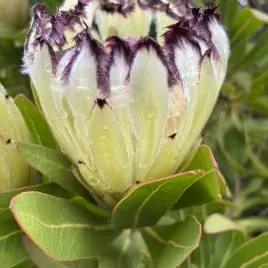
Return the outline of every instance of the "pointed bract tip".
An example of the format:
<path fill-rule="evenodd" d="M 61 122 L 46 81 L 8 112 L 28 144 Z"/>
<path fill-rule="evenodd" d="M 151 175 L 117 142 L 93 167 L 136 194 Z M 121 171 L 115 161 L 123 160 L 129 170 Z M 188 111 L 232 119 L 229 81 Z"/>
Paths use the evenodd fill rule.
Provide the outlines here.
<path fill-rule="evenodd" d="M 122 38 L 115 36 L 111 36 L 107 38 L 106 41 L 107 48 L 111 49 L 110 50 L 111 61 L 111 65 L 113 64 L 115 56 L 117 55 L 121 55 L 124 57 L 125 61 L 128 65 L 131 65 L 133 58 L 134 53 L 133 50 L 133 46 L 126 40 Z"/>
<path fill-rule="evenodd" d="M 128 14 L 135 10 L 135 1 L 133 0 L 113 0 L 115 1 L 107 0 L 100 0 L 100 9 L 108 13 L 117 13 L 122 15 L 126 17 Z"/>
<path fill-rule="evenodd" d="M 178 80 L 174 74 L 173 69 L 171 65 L 171 63 L 168 59 L 167 55 L 166 55 L 162 46 L 156 41 L 153 38 L 149 37 L 142 37 L 144 38 L 139 38 L 141 39 L 137 41 L 134 47 L 134 54 L 136 55 L 140 50 L 145 49 L 149 52 L 151 51 L 149 50 L 153 50 L 166 68 L 167 69 L 169 86 L 171 87 L 172 86 L 176 84 Z"/>
<path fill-rule="evenodd" d="M 109 104 L 107 102 L 105 99 L 97 98 L 96 101 L 96 103 L 100 109 L 103 109 L 104 106 Z"/>

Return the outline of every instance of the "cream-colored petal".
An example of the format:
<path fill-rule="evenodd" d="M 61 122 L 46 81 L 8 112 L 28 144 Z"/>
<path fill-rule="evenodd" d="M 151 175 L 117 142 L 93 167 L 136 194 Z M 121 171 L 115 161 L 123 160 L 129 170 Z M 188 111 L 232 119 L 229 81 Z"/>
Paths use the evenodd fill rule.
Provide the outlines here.
<path fill-rule="evenodd" d="M 113 58 L 113 62 L 110 69 L 110 78 L 111 90 L 115 92 L 121 90 L 119 89 L 123 84 L 124 86 L 127 77 L 128 71 L 129 73 L 130 64 L 127 60 L 122 53 L 116 52 L 115 51 Z"/>
<path fill-rule="evenodd" d="M 183 127 L 185 122 L 185 117 L 187 109 L 187 104 L 185 96 L 184 97 L 182 86 L 176 85 L 172 90 L 170 94 L 169 105 L 169 111 L 164 135 L 160 149 L 157 158 L 148 175 L 147 176 L 146 180 L 161 178 L 172 174 L 176 171 L 177 167 L 177 156 L 179 148 L 181 137 L 184 131 Z"/>
<path fill-rule="evenodd" d="M 133 124 L 130 107 L 130 95 L 129 87 L 126 81 L 127 77 L 130 67 L 130 61 L 129 57 L 131 52 L 129 46 L 125 41 L 118 38 L 113 38 L 108 41 L 110 45 L 112 60 L 110 71 L 110 78 L 111 92 L 110 101 L 112 108 L 116 115 L 120 124 L 124 138 L 129 158 L 133 163 L 133 141 L 134 137 Z"/>
<path fill-rule="evenodd" d="M 88 1 L 88 3 L 85 7 L 85 20 L 84 20 L 86 24 L 87 24 L 89 28 L 90 26 L 91 28 L 92 24 L 94 18 L 94 14 L 96 10 L 97 6 L 97 1 Z M 74 8 L 78 3 L 78 0 L 65 0 L 64 4 L 60 7 L 60 10 L 67 11 Z"/>
<path fill-rule="evenodd" d="M 197 100 L 195 108 L 193 114 L 191 115 L 193 124 L 191 126 L 189 133 L 185 133 L 183 138 L 184 144 L 181 149 L 180 153 L 182 157 L 178 161 L 179 166 L 182 161 L 189 152 L 195 142 L 198 138 L 208 119 L 215 105 L 221 85 L 219 82 L 219 75 L 217 72 L 216 64 L 222 64 L 216 61 L 213 57 L 209 56 L 205 56 L 202 60 L 200 67 L 200 75 L 199 88 Z"/>
<path fill-rule="evenodd" d="M 211 33 L 211 37 L 212 41 L 216 48 L 219 53 L 223 66 L 224 71 L 223 73 L 225 74 L 227 66 L 227 64 L 230 52 L 230 46 L 228 37 L 223 27 L 216 19 L 212 19 L 209 24 L 209 29 Z M 222 84 L 224 78 L 224 74 L 221 81 Z"/>
<path fill-rule="evenodd" d="M 197 103 L 195 109 L 193 120 L 193 124 L 191 132 L 191 136 L 190 141 L 192 137 L 192 139 L 196 139 L 201 131 L 204 127 L 215 105 L 221 86 L 219 74 L 217 72 L 216 66 L 217 62 L 213 58 L 213 56 L 205 56 L 202 61 L 200 67 L 200 72 L 199 93 Z"/>
<path fill-rule="evenodd" d="M 167 27 L 177 22 L 177 20 L 176 20 L 170 16 L 169 16 L 164 12 L 157 12 L 156 17 L 156 21 L 155 19 L 156 25 L 157 40 L 161 43 L 164 43 L 164 39 L 163 35 L 167 30 L 166 26 Z"/>
<path fill-rule="evenodd" d="M 71 126 L 74 137 L 77 140 L 79 140 L 79 145 L 83 153 L 83 159 L 79 159 L 87 163 L 85 164 L 92 166 L 94 165 L 94 161 L 91 154 L 90 149 L 88 142 L 89 134 L 90 129 L 88 129 L 89 120 L 93 109 L 93 105 L 97 97 L 97 63 L 95 57 L 90 49 L 89 45 L 86 41 L 82 47 L 81 51 L 73 63 L 67 82 L 66 88 L 64 93 L 64 97 L 66 104 L 64 108 L 67 114 L 71 115 Z M 61 65 L 65 66 L 65 62 L 59 64 L 59 69 L 61 69 Z"/>
<path fill-rule="evenodd" d="M 99 9 L 96 12 L 96 22 L 98 26 L 99 31 L 102 38 L 104 41 L 108 37 L 114 35 L 121 37 L 135 37 L 146 36 L 149 32 L 152 19 L 152 12 L 148 11 L 141 10 L 137 5 L 134 11 L 126 15 L 126 17 L 119 13 L 115 13 L 111 14 L 106 12 Z"/>
<path fill-rule="evenodd" d="M 199 64 L 201 59 L 201 55 L 199 50 L 192 44 L 186 39 L 182 38 L 181 43 L 174 46 L 174 51 L 175 63 L 178 70 L 183 88 L 184 93 L 187 103 L 187 109 L 183 123 L 183 131 L 178 137 L 178 146 L 176 160 L 177 164 L 183 160 L 184 154 L 182 151 L 186 146 L 188 142 L 188 138 L 191 134 L 192 125 L 196 123 L 193 121 L 193 117 L 195 110 L 199 94 L 199 81 L 200 69 Z"/>
<path fill-rule="evenodd" d="M 94 18 L 94 15 L 96 11 L 98 5 L 98 1 L 88 1 L 88 4 L 85 6 L 84 11 L 85 17 L 83 17 L 83 20 L 81 24 L 77 23 L 71 27 L 74 29 L 67 29 L 65 32 L 66 43 L 63 47 L 63 49 L 67 49 L 72 47 L 76 44 L 74 40 L 74 38 L 76 35 L 84 30 L 86 26 L 83 24 L 86 24 L 91 29 Z M 71 11 L 69 10 L 76 8 L 74 7 L 78 4 L 78 0 L 66 0 L 60 8 L 60 10 L 65 11 Z M 97 35 L 94 29 L 90 30 L 97 38 Z"/>
<path fill-rule="evenodd" d="M 8 97 L 6 92 L 0 83 L 0 191 L 5 190 L 12 189 L 24 186 L 29 182 L 30 172 L 30 168 L 17 151 L 16 146 L 16 142 L 31 142 L 32 140 L 30 132 L 27 128 L 22 116 L 19 110 L 11 97 Z"/>
<path fill-rule="evenodd" d="M 33 64 L 32 73 L 30 74 L 38 95 L 41 106 L 46 118 L 55 137 L 62 151 L 67 155 L 74 161 L 79 158 L 79 151 L 75 145 L 75 143 L 71 134 L 66 126 L 66 114 L 59 114 L 59 108 L 55 102 L 53 94 L 56 84 L 55 80 L 52 75 L 52 66 L 51 57 L 47 45 L 43 44 L 37 53 Z M 59 87 L 57 90 L 61 90 Z"/>
<path fill-rule="evenodd" d="M 166 123 L 168 112 L 168 74 L 166 66 L 162 62 L 153 46 L 149 45 L 148 47 L 142 47 L 136 54 L 132 67 L 130 75 L 130 91 L 131 107 L 135 130 L 135 154 L 136 158 L 135 173 L 135 179 L 142 182 L 145 178 L 156 158 L 159 150 Z"/>
<path fill-rule="evenodd" d="M 132 175 L 131 162 L 128 155 L 120 125 L 114 113 L 104 100 L 98 100 L 94 108 L 90 118 L 89 125 L 90 132 L 89 133 L 89 142 L 92 152 L 97 170 L 101 177 L 100 184 L 99 186 L 106 192 L 115 193 L 121 193 L 127 190 L 130 186 L 132 182 Z M 90 181 L 88 181 L 89 185 Z"/>
<path fill-rule="evenodd" d="M 182 37 L 181 44 L 174 45 L 174 53 L 175 63 L 179 73 L 183 86 L 185 95 L 189 103 L 190 103 L 189 108 L 190 109 L 194 106 L 196 97 L 198 93 L 199 70 L 199 63 L 201 58 L 200 51 L 193 45 L 188 41 Z"/>

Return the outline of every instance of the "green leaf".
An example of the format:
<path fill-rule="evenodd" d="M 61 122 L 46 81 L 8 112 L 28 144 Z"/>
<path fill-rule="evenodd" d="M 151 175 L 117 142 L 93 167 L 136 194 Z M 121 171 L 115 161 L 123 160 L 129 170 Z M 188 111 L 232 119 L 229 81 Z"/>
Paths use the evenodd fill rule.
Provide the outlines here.
<path fill-rule="evenodd" d="M 49 193 L 50 195 L 54 195 L 59 197 L 68 198 L 72 196 L 65 190 L 58 185 L 54 183 L 45 183 L 43 184 L 36 185 L 32 186 L 29 186 L 13 190 L 2 192 L 0 194 L 0 209 L 9 209 L 9 205 L 12 198 L 19 194 L 23 192 L 36 191 L 44 193 Z M 1 217 L 0 220 L 1 222 Z"/>
<path fill-rule="evenodd" d="M 16 36 L 17 31 L 12 25 L 2 21 L 0 21 L 0 38 L 6 39 L 10 39 L 14 38 L 15 34 Z"/>
<path fill-rule="evenodd" d="M 1 241 L 0 242 L 0 255 L 1 267 L 13 267 L 20 268 L 33 267 L 29 260 L 28 261 L 28 257 L 25 252 L 20 243 L 21 235 L 21 233 L 19 233 L 13 232 L 15 233 L 11 233 L 5 237 L 0 237 Z"/>
<path fill-rule="evenodd" d="M 259 267 L 263 264 L 268 264 L 268 250 L 267 252 L 260 256 L 258 256 L 254 258 L 248 262 L 244 264 L 242 268 L 254 268 Z"/>
<path fill-rule="evenodd" d="M 71 165 L 66 157 L 61 153 L 55 150 L 51 149 L 38 145 L 32 144 L 28 144 L 20 143 L 18 146 L 19 151 L 23 156 L 26 161 L 36 169 L 53 181 L 57 183 L 65 189 L 71 192 L 71 193 L 78 194 L 88 199 L 90 198 L 90 194 L 79 182 L 73 174 Z"/>
<path fill-rule="evenodd" d="M 88 210 L 90 213 L 100 218 L 100 219 L 103 218 L 107 220 L 110 216 L 110 211 L 104 209 L 100 207 L 98 207 L 79 196 L 76 196 L 72 198 L 71 201 L 73 203 L 81 206 Z"/>
<path fill-rule="evenodd" d="M 212 244 L 211 237 L 210 238 L 207 234 L 203 233 L 201 239 L 199 246 L 193 252 L 187 259 L 187 263 L 184 264 L 191 264 L 190 268 L 191 267 L 195 264 L 197 268 L 207 268 L 211 262 L 212 255 L 211 252 L 212 248 Z"/>
<path fill-rule="evenodd" d="M 266 55 L 268 55 L 268 42 L 267 44 L 268 36 L 268 31 L 267 29 L 263 31 L 255 42 L 257 42 L 255 44 L 249 51 L 246 55 L 241 64 L 240 68 L 248 68 L 257 63 L 260 59 Z"/>
<path fill-rule="evenodd" d="M 24 236 L 22 240 L 22 243 L 25 250 L 32 261 L 36 264 L 38 268 L 98 268 L 98 261 L 95 259 L 87 259 L 75 261 L 64 262 L 60 262 L 48 257 L 44 252 L 37 247 L 25 236 Z"/>
<path fill-rule="evenodd" d="M 36 88 L 34 86 L 32 81 L 30 81 L 30 86 L 32 95 L 35 103 L 37 107 L 40 112 L 43 112 L 42 109 L 38 94 L 37 93 Z"/>
<path fill-rule="evenodd" d="M 200 241 L 202 230 L 201 224 L 193 217 L 189 217 L 183 222 L 176 223 L 171 225 L 164 226 L 150 227 L 145 228 L 143 232 L 143 236 L 153 259 L 155 268 L 163 268 L 161 267 L 170 268 L 179 267 L 182 262 L 198 247 Z"/>
<path fill-rule="evenodd" d="M 239 11 L 234 19 L 230 28 L 230 34 L 232 43 L 233 43 L 240 39 L 244 37 L 248 37 L 255 33 L 258 28 L 264 23 L 267 23 L 265 16 L 262 16 L 264 13 L 256 11 L 255 9 L 250 9 L 252 8 L 245 7 Z"/>
<path fill-rule="evenodd" d="M 246 47 L 247 49 L 248 40 L 247 36 L 243 36 L 232 45 L 231 49 L 231 53 L 228 65 L 227 74 L 228 77 L 232 77 L 239 69 L 240 71 L 241 64 L 246 55 Z"/>
<path fill-rule="evenodd" d="M 49 127 L 47 123 L 42 115 L 32 103 L 23 95 L 18 95 L 15 100 L 17 105 L 19 108 L 22 114 L 27 126 L 29 129 L 33 137 L 36 144 L 38 144 L 54 149 L 56 148 L 56 145 Z"/>
<path fill-rule="evenodd" d="M 226 263 L 227 264 L 223 267 L 226 268 L 234 268 L 241 267 L 242 265 L 247 263 L 254 258 L 257 258 L 258 256 L 262 256 L 268 252 L 268 233 L 265 233 L 255 238 L 250 240 L 239 247 L 235 250 Z"/>
<path fill-rule="evenodd" d="M 204 225 L 204 231 L 208 234 L 212 235 L 218 234 L 215 244 L 215 251 L 213 254 L 212 263 L 212 267 L 217 267 L 222 268 L 226 263 L 229 257 L 233 252 L 234 250 L 245 242 L 245 235 L 241 230 L 238 225 L 237 225 L 229 219 L 219 214 L 214 214 L 209 216 L 206 221 Z"/>
<path fill-rule="evenodd" d="M 236 220 L 236 224 L 242 229 L 249 233 L 252 233 L 260 231 L 265 232 L 263 231 L 268 231 L 268 217 L 263 217 L 259 216 L 253 217 L 255 216 L 250 216 L 252 217 L 244 218 Z M 267 203 L 268 205 L 268 202 Z"/>
<path fill-rule="evenodd" d="M 234 222 L 220 214 L 213 214 L 208 217 L 204 225 L 204 231 L 209 234 L 213 234 L 218 233 L 229 231 L 241 231 L 241 230 Z"/>
<path fill-rule="evenodd" d="M 22 247 L 20 242 L 22 233 L 21 230 L 17 230 L 15 226 L 14 226 L 8 222 L 3 225 L 1 222 L 0 229 L 0 259 L 1 267 L 13 267 L 22 263 L 23 263 L 27 262 L 28 258 L 23 248 Z"/>
<path fill-rule="evenodd" d="M 268 96 L 264 95 L 249 100 L 248 103 L 254 111 L 259 113 L 265 116 L 268 116 Z"/>
<path fill-rule="evenodd" d="M 146 245 L 141 235 L 138 231 L 130 230 L 124 230 L 115 240 L 108 248 L 106 253 L 100 258 L 99 268 L 128 268 L 147 267 L 150 262 L 150 256 L 147 250 Z"/>
<path fill-rule="evenodd" d="M 219 180 L 218 182 L 219 175 L 217 171 L 216 170 L 212 170 L 210 171 L 205 173 L 190 187 L 186 190 L 182 196 L 174 206 L 173 208 L 176 209 L 203 205 L 221 199 L 220 189 Z"/>
<path fill-rule="evenodd" d="M 145 183 L 133 190 L 118 203 L 113 212 L 112 217 L 112 222 L 116 228 L 133 228 L 153 225 L 179 200 L 185 190 L 191 186 L 203 173 L 199 171 L 190 171 L 192 172 L 183 173 L 175 175 L 174 176 Z"/>
<path fill-rule="evenodd" d="M 200 169 L 208 172 L 209 171 L 213 170 L 213 169 L 218 171 L 220 169 L 219 168 L 212 151 L 210 147 L 206 145 L 201 145 L 196 152 L 193 157 L 189 162 L 184 169 L 185 170 L 191 170 Z M 220 190 L 221 193 L 225 193 L 229 190 L 223 177 L 219 172 L 217 172 L 216 176 L 219 184 Z"/>
<path fill-rule="evenodd" d="M 218 169 L 218 165 L 213 155 L 212 151 L 209 146 L 205 145 L 201 145 L 198 149 L 193 157 L 186 167 L 185 170 L 193 170 L 197 169 L 197 168 L 205 171 L 209 171 L 213 169 Z"/>
<path fill-rule="evenodd" d="M 234 251 L 235 250 L 245 242 L 245 237 L 241 232 L 235 231 L 230 231 L 222 233 L 219 234 L 215 243 L 215 251 L 213 254 L 212 263 L 212 267 L 216 267 L 221 268 L 225 265 L 228 259 Z"/>
<path fill-rule="evenodd" d="M 249 135 L 251 135 L 249 134 L 255 135 L 262 138 L 268 135 L 268 119 L 263 119 L 257 118 L 259 119 L 247 119 L 246 124 L 246 130 Z"/>
<path fill-rule="evenodd" d="M 10 207 L 16 221 L 30 239 L 49 256 L 59 261 L 72 261 L 81 259 L 98 257 L 106 248 L 114 238 L 116 234 L 111 228 L 111 226 L 97 225 L 91 215 L 83 208 L 73 204 L 67 200 L 36 192 L 27 192 L 19 195 L 12 199 Z"/>
<path fill-rule="evenodd" d="M 220 9 L 223 17 L 222 18 L 222 19 L 224 23 L 227 27 L 231 27 L 230 26 L 236 14 L 237 9 L 238 5 L 238 1 L 236 0 L 221 0 L 220 3 Z"/>
<path fill-rule="evenodd" d="M 258 157 L 253 151 L 250 144 L 247 144 L 247 154 L 251 162 L 254 167 L 259 173 L 259 174 L 265 178 L 268 178 L 268 168 L 266 164 L 261 161 Z"/>

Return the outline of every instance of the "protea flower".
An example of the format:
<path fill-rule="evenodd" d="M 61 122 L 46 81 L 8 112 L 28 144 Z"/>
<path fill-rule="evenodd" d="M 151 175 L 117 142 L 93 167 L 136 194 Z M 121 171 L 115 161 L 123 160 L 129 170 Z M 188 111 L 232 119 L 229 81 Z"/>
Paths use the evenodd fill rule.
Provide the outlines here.
<path fill-rule="evenodd" d="M 11 97 L 9 97 L 1 84 L 0 85 L 0 191 L 12 189 L 21 187 L 26 185 L 29 183 L 30 175 L 32 174 L 31 169 L 19 154 L 16 148 L 16 142 L 31 142 L 31 136 L 26 126 L 22 116 L 19 110 Z"/>
<path fill-rule="evenodd" d="M 61 9 L 53 16 L 49 16 L 44 5 L 34 6 L 34 16 L 25 46 L 25 71 L 29 73 L 38 93 L 42 108 L 61 150 L 71 159 L 86 184 L 100 197 L 104 199 L 111 197 L 116 200 L 136 184 L 174 174 L 179 170 L 181 164 L 198 138 L 214 106 L 225 75 L 229 53 L 228 37 L 219 21 L 219 15 L 214 7 L 208 6 L 201 9 L 192 8 L 186 3 L 166 4 L 159 1 L 111 1 L 107 0 L 91 1 L 80 0 L 74 8 L 68 11 Z M 156 31 L 154 38 L 148 36 L 153 24 Z M 70 32 L 75 37 L 70 45 Z M 92 32 L 97 35 L 99 40 L 94 39 Z M 86 10 L 92 17 L 86 17 Z"/>
<path fill-rule="evenodd" d="M 29 0 L 0 0 L 0 21 L 7 23 L 17 28 L 21 27 L 24 24 L 28 14 L 29 4 Z"/>

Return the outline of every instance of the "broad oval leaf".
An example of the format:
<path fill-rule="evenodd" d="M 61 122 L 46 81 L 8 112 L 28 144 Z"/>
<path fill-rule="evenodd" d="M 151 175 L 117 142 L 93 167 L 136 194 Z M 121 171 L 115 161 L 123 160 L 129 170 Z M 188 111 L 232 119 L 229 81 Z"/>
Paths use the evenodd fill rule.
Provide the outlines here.
<path fill-rule="evenodd" d="M 52 195 L 60 197 L 67 198 L 71 197 L 71 194 L 55 183 L 46 183 L 42 184 L 30 186 L 29 186 L 12 190 L 6 191 L 0 193 L 0 209 L 9 209 L 9 204 L 12 198 L 19 194 L 23 192 L 36 191 L 44 193 L 48 193 Z"/>
<path fill-rule="evenodd" d="M 95 259 L 86 259 L 74 261 L 62 262 L 57 261 L 49 257 L 36 246 L 25 236 L 23 236 L 22 240 L 22 244 L 24 248 L 31 260 L 35 263 L 38 268 L 90 268 L 98 268 L 98 261 Z"/>
<path fill-rule="evenodd" d="M 208 234 L 213 234 L 220 233 L 228 231 L 242 231 L 239 227 L 239 226 L 234 223 L 236 222 L 234 222 L 220 214 L 218 214 L 217 213 L 209 216 L 206 220 L 204 226 L 204 231 Z"/>
<path fill-rule="evenodd" d="M 260 267 L 265 264 L 268 264 L 268 251 L 262 255 L 256 257 L 251 260 L 242 266 L 241 268 L 253 268 Z"/>
<path fill-rule="evenodd" d="M 73 174 L 71 165 L 67 158 L 61 153 L 55 150 L 44 147 L 39 145 L 31 144 L 20 143 L 18 146 L 19 151 L 23 156 L 26 161 L 36 169 L 53 181 L 57 183 L 65 189 L 75 194 L 78 194 L 88 199 L 90 198 L 90 194 L 79 182 Z"/>
<path fill-rule="evenodd" d="M 12 199 L 10 207 L 16 221 L 29 238 L 41 249 L 49 256 L 59 261 L 71 261 L 87 258 L 94 258 L 100 255 L 114 238 L 116 234 L 111 228 L 111 226 L 97 225 L 91 217 L 91 215 L 83 208 L 74 204 L 67 200 L 36 192 L 27 192 L 19 195 Z"/>
<path fill-rule="evenodd" d="M 199 146 L 199 147 L 184 169 L 185 170 L 192 170 L 197 169 L 197 168 L 205 171 L 209 171 L 213 169 L 218 169 L 218 165 L 215 159 L 211 149 L 209 146 L 202 144 L 204 145 Z"/>
<path fill-rule="evenodd" d="M 173 207 L 173 209 L 178 209 L 183 208 L 203 205 L 212 202 L 219 200 L 221 200 L 221 197 L 219 181 L 219 175 L 217 171 L 215 170 L 211 170 L 211 171 L 204 173 L 192 186 L 187 189 Z"/>
<path fill-rule="evenodd" d="M 201 238 L 202 228 L 201 224 L 193 217 L 188 217 L 185 221 L 166 226 L 146 227 L 143 231 L 143 236 L 146 243 L 153 259 L 155 268 L 170 268 L 179 267 L 182 263 L 198 246 Z"/>
<path fill-rule="evenodd" d="M 220 192 L 223 193 L 228 193 L 229 191 L 228 187 L 225 180 L 221 174 L 220 174 L 218 165 L 214 157 L 213 153 L 211 149 L 208 145 L 202 144 L 197 150 L 190 161 L 185 166 L 184 170 L 189 171 L 187 170 L 191 170 L 200 169 L 205 171 L 208 172 L 212 170 L 216 170 L 217 172 L 216 174 L 220 188 Z"/>
<path fill-rule="evenodd" d="M 157 223 L 158 220 L 179 200 L 182 195 L 204 172 L 199 171 L 192 171 L 179 174 L 173 176 L 145 183 L 138 187 L 132 191 L 118 203 L 113 212 L 112 217 L 112 223 L 117 228 L 133 228 L 147 226 L 151 226 Z"/>

